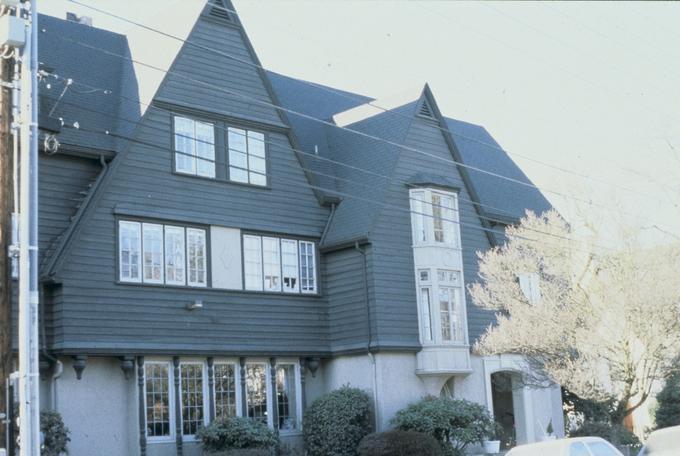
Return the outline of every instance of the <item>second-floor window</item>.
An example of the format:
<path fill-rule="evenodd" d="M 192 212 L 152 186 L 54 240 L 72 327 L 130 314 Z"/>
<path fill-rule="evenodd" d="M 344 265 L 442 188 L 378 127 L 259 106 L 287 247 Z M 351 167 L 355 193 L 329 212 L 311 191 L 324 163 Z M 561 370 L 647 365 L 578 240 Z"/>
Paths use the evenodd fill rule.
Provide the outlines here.
<path fill-rule="evenodd" d="M 417 273 L 419 296 L 418 295 L 422 342 L 426 344 L 442 344 L 461 343 L 465 342 L 464 321 L 464 309 L 462 297 L 461 275 L 459 271 L 444 269 L 419 269 Z"/>
<path fill-rule="evenodd" d="M 198 228 L 133 221 L 120 220 L 118 225 L 119 235 L 119 281 L 124 282 L 178 285 L 186 285 L 200 287 L 207 287 L 207 248 L 206 230 Z"/>
<path fill-rule="evenodd" d="M 196 175 L 211 178 L 215 178 L 215 129 L 212 123 L 198 121 L 190 118 L 179 116 L 174 116 L 174 131 L 175 169 L 177 172 Z"/>
<path fill-rule="evenodd" d="M 245 290 L 293 293 L 317 293 L 317 275 L 315 246 L 314 242 L 274 237 L 251 235 L 243 235 Z"/>
<path fill-rule="evenodd" d="M 429 244 L 434 245 L 444 245 L 456 247 L 460 247 L 458 223 L 458 212 L 457 195 L 452 192 L 423 188 L 409 190 L 413 237 L 415 245 Z"/>

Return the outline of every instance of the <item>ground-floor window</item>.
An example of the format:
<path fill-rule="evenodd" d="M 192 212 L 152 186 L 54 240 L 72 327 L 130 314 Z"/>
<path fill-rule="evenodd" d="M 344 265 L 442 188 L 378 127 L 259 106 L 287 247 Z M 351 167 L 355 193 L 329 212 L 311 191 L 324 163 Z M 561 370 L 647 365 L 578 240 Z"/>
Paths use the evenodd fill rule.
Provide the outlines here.
<path fill-rule="evenodd" d="M 299 362 L 292 360 L 278 360 L 273 366 L 269 360 L 247 359 L 242 369 L 238 359 L 215 359 L 210 370 L 207 360 L 181 359 L 176 370 L 172 360 L 147 360 L 144 364 L 144 390 L 146 433 L 150 442 L 175 439 L 176 432 L 181 432 L 183 437 L 193 438 L 200 426 L 208 424 L 211 420 L 235 416 L 246 416 L 263 422 L 284 432 L 292 432 L 300 430 L 302 407 L 300 390 L 301 386 Z M 177 419 L 181 420 L 178 427 Z"/>

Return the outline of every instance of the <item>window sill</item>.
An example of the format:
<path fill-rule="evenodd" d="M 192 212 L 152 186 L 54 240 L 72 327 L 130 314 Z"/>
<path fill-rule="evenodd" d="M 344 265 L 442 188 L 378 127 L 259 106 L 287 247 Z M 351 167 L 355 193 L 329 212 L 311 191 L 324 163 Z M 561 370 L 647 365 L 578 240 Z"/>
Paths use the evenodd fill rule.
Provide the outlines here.
<path fill-rule="evenodd" d="M 183 177 L 197 179 L 205 181 L 218 183 L 223 184 L 228 184 L 247 188 L 267 190 L 272 190 L 272 187 L 268 184 L 264 186 L 229 180 L 224 178 L 216 177 L 211 177 L 203 176 L 177 171 L 172 171 L 172 174 Z"/>
<path fill-rule="evenodd" d="M 283 297 L 299 297 L 318 298 L 322 296 L 320 292 L 314 293 L 301 293 L 269 292 L 258 290 L 230 289 L 205 286 L 190 286 L 184 285 L 162 284 L 135 282 L 127 282 L 118 280 L 114 282 L 116 285 L 149 288 L 156 288 L 180 290 L 203 291 L 221 293 L 227 292 L 227 293 Z"/>
<path fill-rule="evenodd" d="M 416 244 L 412 244 L 412 248 L 431 248 L 429 247 L 440 248 L 449 250 L 453 250 L 462 251 L 461 247 L 449 244 L 441 243 L 420 243 Z"/>
<path fill-rule="evenodd" d="M 176 442 L 175 438 L 171 436 L 169 437 L 166 436 L 162 437 L 150 437 L 146 436 L 147 444 L 171 444 Z"/>
<path fill-rule="evenodd" d="M 173 284 L 154 283 L 134 282 L 129 282 L 118 280 L 114 282 L 118 285 L 126 285 L 140 287 L 161 288 L 178 289 L 201 290 L 212 289 L 206 285 L 206 286 L 177 285 Z"/>
<path fill-rule="evenodd" d="M 291 437 L 300 436 L 304 433 L 300 430 L 296 429 L 297 430 L 279 430 L 279 434 L 282 436 Z"/>

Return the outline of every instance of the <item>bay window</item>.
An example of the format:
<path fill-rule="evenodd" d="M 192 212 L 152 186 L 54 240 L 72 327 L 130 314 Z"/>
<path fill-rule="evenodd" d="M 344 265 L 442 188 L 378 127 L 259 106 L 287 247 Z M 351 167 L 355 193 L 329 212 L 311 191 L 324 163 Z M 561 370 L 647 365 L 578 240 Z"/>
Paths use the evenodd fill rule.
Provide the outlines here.
<path fill-rule="evenodd" d="M 120 220 L 118 224 L 119 238 L 118 252 L 119 266 L 119 280 L 123 282 L 196 286 L 203 287 L 207 286 L 207 269 L 206 230 L 197 228 L 187 228 L 178 226 Z"/>
<path fill-rule="evenodd" d="M 415 245 L 427 244 L 460 247 L 460 239 L 457 197 L 455 193 L 425 188 L 411 189 L 409 193 L 413 239 Z"/>
<path fill-rule="evenodd" d="M 464 322 L 463 290 L 461 283 L 461 276 L 459 271 L 443 269 L 421 269 L 417 271 L 418 288 L 419 292 L 418 299 L 421 339 L 424 344 L 441 344 L 464 343 L 465 339 Z"/>
<path fill-rule="evenodd" d="M 182 173 L 191 174 L 211 178 L 215 178 L 215 139 L 214 126 L 212 123 L 202 122 L 182 116 L 174 116 L 174 127 L 175 171 Z"/>
<path fill-rule="evenodd" d="M 317 293 L 316 249 L 315 242 L 244 234 L 243 239 L 245 290 L 292 293 Z"/>

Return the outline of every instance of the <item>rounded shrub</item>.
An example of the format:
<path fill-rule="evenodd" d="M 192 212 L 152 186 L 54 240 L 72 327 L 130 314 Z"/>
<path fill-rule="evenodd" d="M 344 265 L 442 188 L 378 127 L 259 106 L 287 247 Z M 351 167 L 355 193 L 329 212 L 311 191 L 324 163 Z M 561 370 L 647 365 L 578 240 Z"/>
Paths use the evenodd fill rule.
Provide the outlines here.
<path fill-rule="evenodd" d="M 391 422 L 398 430 L 407 430 L 425 433 L 435 438 L 440 443 L 445 455 L 454 455 L 463 454 L 466 447 L 471 444 L 480 443 L 489 435 L 490 430 L 494 428 L 494 422 L 485 406 L 466 400 L 437 397 L 428 397 L 399 411 Z"/>
<path fill-rule="evenodd" d="M 433 437 L 420 432 L 394 430 L 385 432 L 370 434 L 363 438 L 360 443 L 358 449 L 359 456 L 442 456 L 442 451 L 440 443 Z"/>
<path fill-rule="evenodd" d="M 232 417 L 213 421 L 208 425 L 199 429 L 196 435 L 199 440 L 204 451 L 208 454 L 227 454 L 226 450 L 243 449 L 254 449 L 269 450 L 278 446 L 278 438 L 276 433 L 272 430 L 268 428 L 266 424 L 249 418 L 241 417 Z"/>
<path fill-rule="evenodd" d="M 358 443 L 371 431 L 371 424 L 370 401 L 368 395 L 362 390 L 345 386 L 341 388 L 324 395 L 314 401 L 306 411 L 303 423 L 303 432 L 305 445 L 308 456 L 356 456 Z"/>
<path fill-rule="evenodd" d="M 70 440 L 68 428 L 65 426 L 60 413 L 54 410 L 42 410 L 40 413 L 40 430 L 43 435 L 43 443 L 41 447 L 41 456 L 59 456 L 68 453 L 67 445 Z"/>

